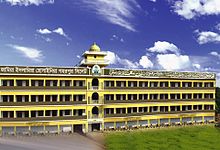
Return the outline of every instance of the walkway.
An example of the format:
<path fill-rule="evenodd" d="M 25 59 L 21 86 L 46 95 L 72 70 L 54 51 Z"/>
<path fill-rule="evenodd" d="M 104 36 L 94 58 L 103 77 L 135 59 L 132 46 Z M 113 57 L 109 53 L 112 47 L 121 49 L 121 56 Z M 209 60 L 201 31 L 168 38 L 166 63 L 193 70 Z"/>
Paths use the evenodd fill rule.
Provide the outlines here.
<path fill-rule="evenodd" d="M 75 133 L 74 134 L 68 135 L 62 135 L 56 136 L 58 135 L 42 136 L 29 136 L 7 137 L 1 137 L 0 140 L 0 150 L 103 150 L 104 146 L 101 144 L 102 142 L 94 140 L 90 137 L 88 137 Z"/>

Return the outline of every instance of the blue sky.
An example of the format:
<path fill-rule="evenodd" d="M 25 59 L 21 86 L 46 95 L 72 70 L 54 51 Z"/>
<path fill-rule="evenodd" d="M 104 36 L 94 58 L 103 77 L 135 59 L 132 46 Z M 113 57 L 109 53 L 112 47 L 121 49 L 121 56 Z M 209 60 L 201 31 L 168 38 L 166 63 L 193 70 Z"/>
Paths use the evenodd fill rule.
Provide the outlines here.
<path fill-rule="evenodd" d="M 220 76 L 220 0 L 208 0 L 210 1 L 199 0 L 101 0 L 0 0 L 0 48 L 1 54 L 0 65 L 29 65 L 52 66 L 75 66 L 80 60 L 79 56 L 90 47 L 93 42 L 98 43 L 102 50 L 107 51 L 108 55 L 106 58 L 110 61 L 110 67 L 117 67 L 137 69 L 153 69 L 183 71 L 207 71 L 216 72 L 218 77 Z"/>

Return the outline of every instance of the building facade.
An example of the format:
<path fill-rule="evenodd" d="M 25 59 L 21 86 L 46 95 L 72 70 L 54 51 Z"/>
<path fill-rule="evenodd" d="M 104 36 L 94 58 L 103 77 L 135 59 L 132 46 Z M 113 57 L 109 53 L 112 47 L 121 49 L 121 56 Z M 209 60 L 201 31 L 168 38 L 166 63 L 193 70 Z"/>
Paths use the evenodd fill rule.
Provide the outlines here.
<path fill-rule="evenodd" d="M 100 130 L 121 129 L 146 127 L 189 124 L 214 122 L 215 118 L 215 92 L 216 78 L 214 73 L 182 72 L 119 69 L 107 68 L 108 63 L 104 58 L 107 54 L 101 51 L 98 45 L 94 44 L 82 55 L 83 59 L 78 67 L 42 67 L 20 66 L 0 66 L 0 130 L 2 135 L 7 134 L 28 134 L 51 133 L 74 132 L 88 132 Z"/>

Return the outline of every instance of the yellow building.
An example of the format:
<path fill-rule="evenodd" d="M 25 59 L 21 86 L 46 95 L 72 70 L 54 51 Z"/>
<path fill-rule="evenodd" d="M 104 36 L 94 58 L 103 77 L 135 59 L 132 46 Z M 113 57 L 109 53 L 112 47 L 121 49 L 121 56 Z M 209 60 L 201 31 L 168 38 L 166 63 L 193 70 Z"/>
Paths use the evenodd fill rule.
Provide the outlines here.
<path fill-rule="evenodd" d="M 120 129 L 175 125 L 214 122 L 215 110 L 215 88 L 216 82 L 214 73 L 182 72 L 119 69 L 104 68 L 109 64 L 104 58 L 107 54 L 101 51 L 97 45 L 93 44 L 88 51 L 83 54 L 83 59 L 79 67 L 42 67 L 20 66 L 0 66 L 0 127 L 1 134 L 21 134 L 50 133 L 73 132 L 78 131 L 87 132 L 99 130 Z"/>

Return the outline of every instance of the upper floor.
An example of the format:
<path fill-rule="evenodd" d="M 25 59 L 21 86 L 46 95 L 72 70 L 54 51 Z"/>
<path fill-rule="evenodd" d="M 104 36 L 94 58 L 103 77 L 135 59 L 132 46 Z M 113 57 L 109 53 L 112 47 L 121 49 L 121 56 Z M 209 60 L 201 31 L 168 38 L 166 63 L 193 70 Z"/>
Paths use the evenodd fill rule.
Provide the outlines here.
<path fill-rule="evenodd" d="M 5 78 L 5 77 L 0 78 L 0 89 L 4 90 L 12 88 L 14 89 L 17 88 L 26 88 L 24 87 L 31 89 L 50 88 L 73 89 L 78 89 L 97 90 L 108 89 L 106 90 L 131 89 L 161 89 L 159 88 L 166 89 L 179 89 L 177 88 L 186 89 L 193 89 L 191 88 L 200 89 L 205 88 L 214 89 L 216 85 L 215 84 L 215 80 L 181 80 L 159 79 L 148 79 L 126 78 L 113 78 L 109 77 L 109 78 L 90 77 L 78 78 L 74 77 L 70 78 L 65 77 L 65 78 L 46 77 L 42 78 L 36 78 L 29 76 L 31 77 L 15 77 L 13 78 L 9 77 Z"/>

